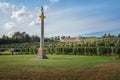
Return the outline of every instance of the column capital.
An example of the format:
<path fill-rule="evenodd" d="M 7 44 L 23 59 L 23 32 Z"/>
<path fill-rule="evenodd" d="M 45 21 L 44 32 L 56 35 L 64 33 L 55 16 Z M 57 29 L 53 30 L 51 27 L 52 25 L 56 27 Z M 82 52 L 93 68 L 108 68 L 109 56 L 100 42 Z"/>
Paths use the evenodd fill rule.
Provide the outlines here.
<path fill-rule="evenodd" d="M 40 15 L 42 16 L 39 16 L 42 20 L 46 18 L 44 15 Z"/>

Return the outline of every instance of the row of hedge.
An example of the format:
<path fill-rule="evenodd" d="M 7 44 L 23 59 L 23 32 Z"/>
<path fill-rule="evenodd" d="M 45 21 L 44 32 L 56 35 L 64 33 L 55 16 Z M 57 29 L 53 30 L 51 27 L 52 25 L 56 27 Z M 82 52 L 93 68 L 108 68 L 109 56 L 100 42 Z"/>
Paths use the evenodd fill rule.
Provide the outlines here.
<path fill-rule="evenodd" d="M 46 53 L 49 54 L 64 54 L 79 55 L 116 55 L 116 54 L 120 55 L 120 47 L 68 47 L 62 48 L 64 47 L 59 47 L 53 48 L 55 47 L 49 47 L 51 48 L 46 48 Z M 37 54 L 38 50 L 37 48 L 18 48 L 14 51 L 11 51 L 11 55 L 12 54 Z M 8 48 L 0 48 L 0 52 L 4 54 L 6 53 L 10 53 L 8 50 L 10 49 Z"/>
<path fill-rule="evenodd" d="M 12 54 L 10 55 L 14 54 L 16 55 L 19 54 L 37 54 L 38 51 L 37 48 L 0 48 L 0 54 L 2 55 L 6 54 L 7 55 Z M 11 50 L 12 49 L 14 50 Z"/>
<path fill-rule="evenodd" d="M 49 48 L 47 49 L 47 53 L 52 54 L 66 54 L 79 55 L 112 55 L 119 54 L 120 56 L 120 47 L 83 47 L 75 48 L 73 47 L 69 48 L 71 47 L 66 48 L 62 48 L 58 47 L 59 48 Z"/>
<path fill-rule="evenodd" d="M 24 55 L 35 54 L 33 52 L 0 52 L 0 55 Z"/>

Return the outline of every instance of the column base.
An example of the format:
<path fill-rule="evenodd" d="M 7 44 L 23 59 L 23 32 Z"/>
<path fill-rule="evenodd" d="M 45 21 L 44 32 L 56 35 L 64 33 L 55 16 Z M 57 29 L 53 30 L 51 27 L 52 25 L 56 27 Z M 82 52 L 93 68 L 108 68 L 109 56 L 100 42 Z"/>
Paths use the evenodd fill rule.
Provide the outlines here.
<path fill-rule="evenodd" d="M 46 50 L 42 50 L 38 49 L 38 59 L 48 59 L 48 57 L 44 54 L 46 54 Z"/>

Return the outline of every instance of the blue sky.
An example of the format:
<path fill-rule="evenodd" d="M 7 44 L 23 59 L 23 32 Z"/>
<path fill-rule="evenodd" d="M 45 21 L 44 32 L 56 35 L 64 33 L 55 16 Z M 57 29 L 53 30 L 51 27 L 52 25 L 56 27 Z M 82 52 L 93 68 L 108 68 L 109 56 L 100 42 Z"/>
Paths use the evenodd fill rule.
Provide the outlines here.
<path fill-rule="evenodd" d="M 24 31 L 31 35 L 40 35 L 40 21 L 39 16 L 41 12 L 40 11 L 40 7 L 43 6 L 44 6 L 46 19 L 45 20 L 45 37 L 58 36 L 58 35 L 61 36 L 61 35 L 70 36 L 76 37 L 80 35 L 83 36 L 101 36 L 106 33 L 110 33 L 116 35 L 118 35 L 120 32 L 120 15 L 119 17 L 120 11 L 120 0 L 0 0 L 0 36 L 5 35 L 11 36 L 14 32 L 18 31 L 22 32 Z"/>

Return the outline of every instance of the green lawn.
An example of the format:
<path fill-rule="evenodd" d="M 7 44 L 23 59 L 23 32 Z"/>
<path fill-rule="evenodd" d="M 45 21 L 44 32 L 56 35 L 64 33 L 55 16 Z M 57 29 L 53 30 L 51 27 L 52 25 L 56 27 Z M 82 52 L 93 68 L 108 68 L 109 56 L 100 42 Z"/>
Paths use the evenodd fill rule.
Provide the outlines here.
<path fill-rule="evenodd" d="M 37 55 L 1 55 L 0 58 L 0 80 L 120 80 L 120 61 L 118 58 L 117 60 L 112 57 L 108 56 L 84 56 L 76 55 L 78 56 L 72 55 L 46 55 L 50 58 L 45 60 L 40 60 L 36 59 L 37 57 Z"/>

